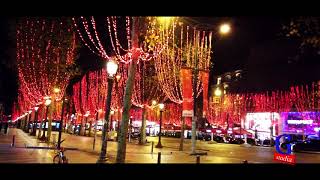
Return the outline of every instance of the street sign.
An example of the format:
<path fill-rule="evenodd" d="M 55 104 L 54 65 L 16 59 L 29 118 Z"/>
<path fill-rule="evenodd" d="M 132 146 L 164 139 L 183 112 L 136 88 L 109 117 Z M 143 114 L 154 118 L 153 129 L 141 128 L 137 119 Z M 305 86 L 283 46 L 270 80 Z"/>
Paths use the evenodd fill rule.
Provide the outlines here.
<path fill-rule="evenodd" d="M 193 117 L 193 110 L 183 110 L 182 113 L 182 117 Z"/>

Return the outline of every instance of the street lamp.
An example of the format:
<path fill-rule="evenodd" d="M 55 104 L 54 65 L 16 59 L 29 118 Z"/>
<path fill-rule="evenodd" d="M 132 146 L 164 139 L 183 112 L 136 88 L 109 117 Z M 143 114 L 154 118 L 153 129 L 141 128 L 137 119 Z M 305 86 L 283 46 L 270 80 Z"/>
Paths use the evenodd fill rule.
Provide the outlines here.
<path fill-rule="evenodd" d="M 39 139 L 41 140 L 45 140 L 46 139 L 45 134 L 46 124 L 48 113 L 48 109 L 51 103 L 51 99 L 48 98 L 50 97 L 45 97 L 46 100 L 45 101 L 46 110 L 44 123 L 43 134 L 41 138 Z"/>
<path fill-rule="evenodd" d="M 84 136 L 86 136 L 86 129 L 87 125 L 88 117 L 90 113 L 90 111 L 87 111 L 85 115 L 84 114 L 85 119 L 84 130 Z M 90 134 L 89 135 L 90 137 Z"/>
<path fill-rule="evenodd" d="M 220 96 L 222 95 L 222 91 L 218 88 L 216 88 L 216 90 L 214 92 L 215 96 L 221 97 Z"/>
<path fill-rule="evenodd" d="M 118 64 L 113 60 L 109 60 L 106 65 L 108 76 L 108 88 L 105 111 L 105 119 L 104 126 L 102 134 L 102 141 L 101 152 L 99 158 L 97 162 L 102 162 L 107 160 L 106 156 L 107 144 L 107 136 L 109 119 L 111 103 L 112 88 L 113 86 L 114 76 L 117 72 L 118 68 Z"/>
<path fill-rule="evenodd" d="M 115 112 L 116 111 L 112 110 L 110 112 L 110 131 L 112 131 L 112 126 L 113 126 L 112 122 L 113 120 L 113 116 Z"/>
<path fill-rule="evenodd" d="M 67 98 L 62 98 L 62 102 L 61 117 L 59 129 L 58 140 L 58 147 L 56 148 L 60 149 L 61 145 L 62 129 L 64 125 L 63 123 L 63 119 L 64 111 L 65 103 L 67 102 Z"/>
<path fill-rule="evenodd" d="M 29 124 L 31 117 L 32 110 L 29 110 L 27 113 L 27 121 L 25 130 L 28 134 L 29 132 L 30 127 Z"/>
<path fill-rule="evenodd" d="M 54 93 L 59 93 L 60 91 L 60 89 L 56 87 L 55 89 L 54 87 Z"/>
<path fill-rule="evenodd" d="M 231 30 L 230 24 L 226 23 L 225 23 L 221 25 L 219 30 L 220 34 L 228 34 Z"/>
<path fill-rule="evenodd" d="M 159 137 L 158 144 L 157 143 L 156 148 L 162 148 L 163 147 L 161 143 L 161 135 L 162 121 L 162 113 L 164 108 L 164 104 L 162 103 L 159 104 L 160 114 L 160 127 L 158 137 Z"/>
<path fill-rule="evenodd" d="M 23 118 L 24 116 L 23 124 L 21 128 L 23 131 L 27 131 L 24 129 L 26 129 L 26 125 L 28 116 L 27 117 L 28 113 L 26 112 L 25 111 Z"/>
<path fill-rule="evenodd" d="M 118 96 L 119 107 L 121 103 L 121 101 L 120 103 L 119 90 L 119 84 L 121 77 L 120 73 L 119 75 L 118 73 L 116 76 L 116 93 L 118 94 L 117 98 Z M 120 106 L 117 110 L 117 121 L 118 119 L 117 124 L 117 136 L 116 140 L 118 141 L 118 138 L 120 134 Z"/>
<path fill-rule="evenodd" d="M 33 129 L 31 134 L 29 135 L 36 136 L 37 125 L 38 111 L 39 107 L 37 106 L 33 109 L 35 109 L 35 115 L 33 125 Z"/>
<path fill-rule="evenodd" d="M 157 102 L 156 100 L 152 100 L 152 106 L 156 106 Z"/>

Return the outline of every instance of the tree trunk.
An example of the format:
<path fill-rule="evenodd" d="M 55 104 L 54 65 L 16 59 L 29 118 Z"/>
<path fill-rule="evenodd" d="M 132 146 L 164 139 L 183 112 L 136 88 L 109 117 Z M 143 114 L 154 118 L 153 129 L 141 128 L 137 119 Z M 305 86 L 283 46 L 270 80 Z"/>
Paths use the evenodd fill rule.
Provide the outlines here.
<path fill-rule="evenodd" d="M 139 144 L 144 145 L 146 142 L 146 111 L 145 107 L 143 107 L 142 112 L 142 122 L 140 134 L 140 139 Z"/>
<path fill-rule="evenodd" d="M 123 163 L 125 162 L 126 148 L 126 139 L 128 128 L 128 123 L 130 115 L 129 112 L 131 105 L 131 100 L 133 87 L 135 78 L 134 79 L 136 69 L 136 65 L 137 66 L 135 61 L 132 61 L 130 65 L 128 78 L 126 84 L 125 94 L 124 99 L 124 104 L 122 118 L 119 135 L 118 141 L 117 154 L 116 162 L 119 163 Z"/>
<path fill-rule="evenodd" d="M 185 121 L 185 117 L 181 117 L 182 120 L 181 131 L 180 144 L 179 151 L 183 151 L 184 136 L 184 131 Z"/>
<path fill-rule="evenodd" d="M 138 34 L 139 28 L 138 26 L 139 22 L 138 17 L 133 17 L 133 20 L 132 25 L 133 23 L 132 32 L 132 48 L 133 46 L 132 60 L 130 64 L 128 78 L 126 84 L 126 86 L 124 98 L 123 112 L 119 137 L 118 140 L 116 163 L 124 163 L 125 161 L 126 149 L 126 138 L 128 129 L 128 125 L 129 117 L 130 117 L 129 112 L 131 105 L 131 100 L 135 78 L 135 74 L 137 65 L 137 61 L 139 57 L 138 52 L 136 52 L 137 49 L 139 45 L 138 44 Z"/>

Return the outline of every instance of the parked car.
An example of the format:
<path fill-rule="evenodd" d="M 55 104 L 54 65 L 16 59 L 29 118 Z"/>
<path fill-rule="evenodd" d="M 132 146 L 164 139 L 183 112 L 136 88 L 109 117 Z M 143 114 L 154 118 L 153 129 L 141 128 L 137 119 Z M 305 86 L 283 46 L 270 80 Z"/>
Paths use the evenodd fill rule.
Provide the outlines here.
<path fill-rule="evenodd" d="M 223 137 L 219 136 L 213 136 L 213 140 L 217 142 L 218 143 L 224 143 Z"/>
<path fill-rule="evenodd" d="M 303 151 L 320 151 L 320 139 L 309 139 L 307 140 L 302 142 L 298 142 L 292 145 L 292 150 L 296 152 Z"/>
<path fill-rule="evenodd" d="M 290 141 L 289 138 L 285 138 L 283 143 L 280 144 L 280 147 L 284 149 L 288 148 L 287 147 L 288 142 L 289 143 L 293 145 L 297 143 L 299 143 L 303 142 L 303 135 L 295 134 L 289 134 L 290 138 Z"/>
<path fill-rule="evenodd" d="M 244 140 L 240 138 L 233 138 L 229 140 L 229 143 L 232 144 L 243 144 L 244 142 Z"/>
<path fill-rule="evenodd" d="M 252 145 L 256 145 L 255 139 L 253 138 L 247 138 L 247 143 Z"/>

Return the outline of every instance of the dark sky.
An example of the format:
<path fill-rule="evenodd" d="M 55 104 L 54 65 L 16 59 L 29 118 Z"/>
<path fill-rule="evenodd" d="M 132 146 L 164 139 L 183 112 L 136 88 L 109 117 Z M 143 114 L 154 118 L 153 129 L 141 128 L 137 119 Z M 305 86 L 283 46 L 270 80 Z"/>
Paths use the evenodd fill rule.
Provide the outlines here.
<path fill-rule="evenodd" d="M 316 69 L 320 64 L 315 64 L 294 65 L 290 64 L 290 59 L 298 50 L 298 43 L 290 41 L 279 35 L 283 23 L 287 23 L 290 18 L 274 17 L 205 17 L 201 18 L 191 18 L 197 22 L 217 25 L 223 22 L 230 22 L 232 26 L 232 32 L 227 36 L 220 37 L 216 35 L 213 46 L 213 57 L 214 67 L 212 71 L 212 75 L 217 75 L 225 72 L 239 69 L 243 69 L 247 75 L 244 79 L 244 86 L 249 89 L 262 89 L 284 87 L 291 83 L 295 83 L 296 81 L 303 82 L 306 80 L 319 79 Z M 0 60 L 1 64 L 0 71 L 0 101 L 10 102 L 16 94 L 16 90 L 11 91 L 11 89 L 16 89 L 14 81 L 14 71 L 2 64 L 11 61 L 7 55 L 8 42 L 10 39 L 8 35 L 8 18 L 0 18 Z M 85 59 L 95 56 L 85 55 Z M 307 68 L 311 68 L 310 72 Z"/>

